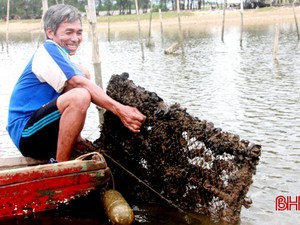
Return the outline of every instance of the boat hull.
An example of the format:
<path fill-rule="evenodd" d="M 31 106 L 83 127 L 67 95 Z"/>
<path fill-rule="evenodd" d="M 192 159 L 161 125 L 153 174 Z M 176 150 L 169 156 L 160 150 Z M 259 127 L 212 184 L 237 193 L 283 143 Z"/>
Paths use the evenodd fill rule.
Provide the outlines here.
<path fill-rule="evenodd" d="M 35 212 L 39 212 L 57 208 L 60 204 L 65 204 L 77 197 L 83 196 L 87 194 L 91 191 L 99 188 L 105 185 L 109 181 L 110 175 L 110 170 L 107 166 L 103 156 L 101 159 L 95 160 L 73 160 L 59 163 L 51 164 L 28 166 L 17 168 L 13 168 L 5 169 L 0 171 L 0 218 L 31 214 Z"/>

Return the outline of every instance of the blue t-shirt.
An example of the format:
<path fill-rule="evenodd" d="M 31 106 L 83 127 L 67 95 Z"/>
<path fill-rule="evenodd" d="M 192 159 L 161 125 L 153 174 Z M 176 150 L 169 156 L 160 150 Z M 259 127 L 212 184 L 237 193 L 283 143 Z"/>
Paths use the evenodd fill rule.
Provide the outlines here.
<path fill-rule="evenodd" d="M 17 148 L 19 148 L 19 143 L 23 129 L 33 112 L 41 107 L 45 104 L 55 99 L 60 95 L 64 88 L 67 80 L 76 75 L 83 75 L 81 72 L 70 59 L 67 50 L 63 48 L 51 40 L 47 40 L 43 45 L 38 48 L 18 80 L 13 90 L 10 101 L 8 115 L 8 124 L 6 129 Z"/>

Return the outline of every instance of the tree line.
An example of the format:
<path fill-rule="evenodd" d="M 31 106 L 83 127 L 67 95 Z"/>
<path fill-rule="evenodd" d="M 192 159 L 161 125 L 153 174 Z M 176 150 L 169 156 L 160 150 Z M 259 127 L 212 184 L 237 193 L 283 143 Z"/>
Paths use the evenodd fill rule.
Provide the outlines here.
<path fill-rule="evenodd" d="M 41 18 L 42 14 L 42 0 L 10 0 L 10 10 L 9 14 L 11 19 L 37 19 Z M 131 10 L 135 8 L 135 0 L 96 0 L 96 11 L 98 12 L 102 11 L 109 15 L 116 13 L 123 14 L 131 14 Z M 180 0 L 180 6 L 181 10 L 197 10 L 204 9 L 204 6 L 213 6 L 217 8 L 223 7 L 217 0 L 215 1 L 205 2 L 205 0 Z M 173 11 L 177 10 L 176 7 L 176 0 L 155 0 L 157 1 L 152 1 L 153 5 L 152 11 L 158 11 L 159 8 L 163 11 L 173 10 Z M 87 4 L 85 0 L 48 0 L 48 4 L 49 6 L 60 3 L 73 5 L 73 6 L 77 7 L 80 11 L 85 12 L 85 5 Z M 244 0 L 244 5 L 249 5 L 249 8 L 258 6 L 261 7 L 274 3 L 283 4 L 294 0 L 272 0 L 269 4 L 265 2 L 269 0 Z M 151 7 L 151 0 L 138 0 L 138 4 L 140 9 L 144 13 L 148 12 Z M 7 0 L 0 0 L 0 16 L 2 19 L 6 19 L 7 9 Z M 238 3 L 234 5 L 238 7 Z"/>

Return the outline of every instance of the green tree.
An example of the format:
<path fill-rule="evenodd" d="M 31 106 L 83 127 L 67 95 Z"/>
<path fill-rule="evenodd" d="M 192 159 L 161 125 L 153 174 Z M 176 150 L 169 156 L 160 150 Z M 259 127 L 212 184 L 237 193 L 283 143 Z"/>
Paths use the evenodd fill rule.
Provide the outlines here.
<path fill-rule="evenodd" d="M 42 14 L 42 1 L 40 0 L 10 0 L 10 19 L 19 19 L 17 18 L 26 19 L 32 19 L 41 18 Z M 48 4 L 49 6 L 60 3 L 68 4 L 72 5 L 76 7 L 81 11 L 84 12 L 85 10 L 85 0 L 48 0 Z M 0 0 L 0 17 L 3 19 L 7 18 L 6 17 L 7 11 L 6 13 L 7 7 L 7 0 Z"/>

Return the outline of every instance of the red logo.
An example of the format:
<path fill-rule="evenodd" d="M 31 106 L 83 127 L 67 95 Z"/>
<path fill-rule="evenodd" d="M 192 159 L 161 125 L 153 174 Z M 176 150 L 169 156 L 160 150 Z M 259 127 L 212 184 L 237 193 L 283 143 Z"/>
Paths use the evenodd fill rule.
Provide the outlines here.
<path fill-rule="evenodd" d="M 278 211 L 283 211 L 285 210 L 289 211 L 293 210 L 300 211 L 300 196 L 293 196 L 295 197 L 289 196 L 284 196 L 280 195 L 282 196 L 277 196 L 275 202 L 275 210 Z"/>

